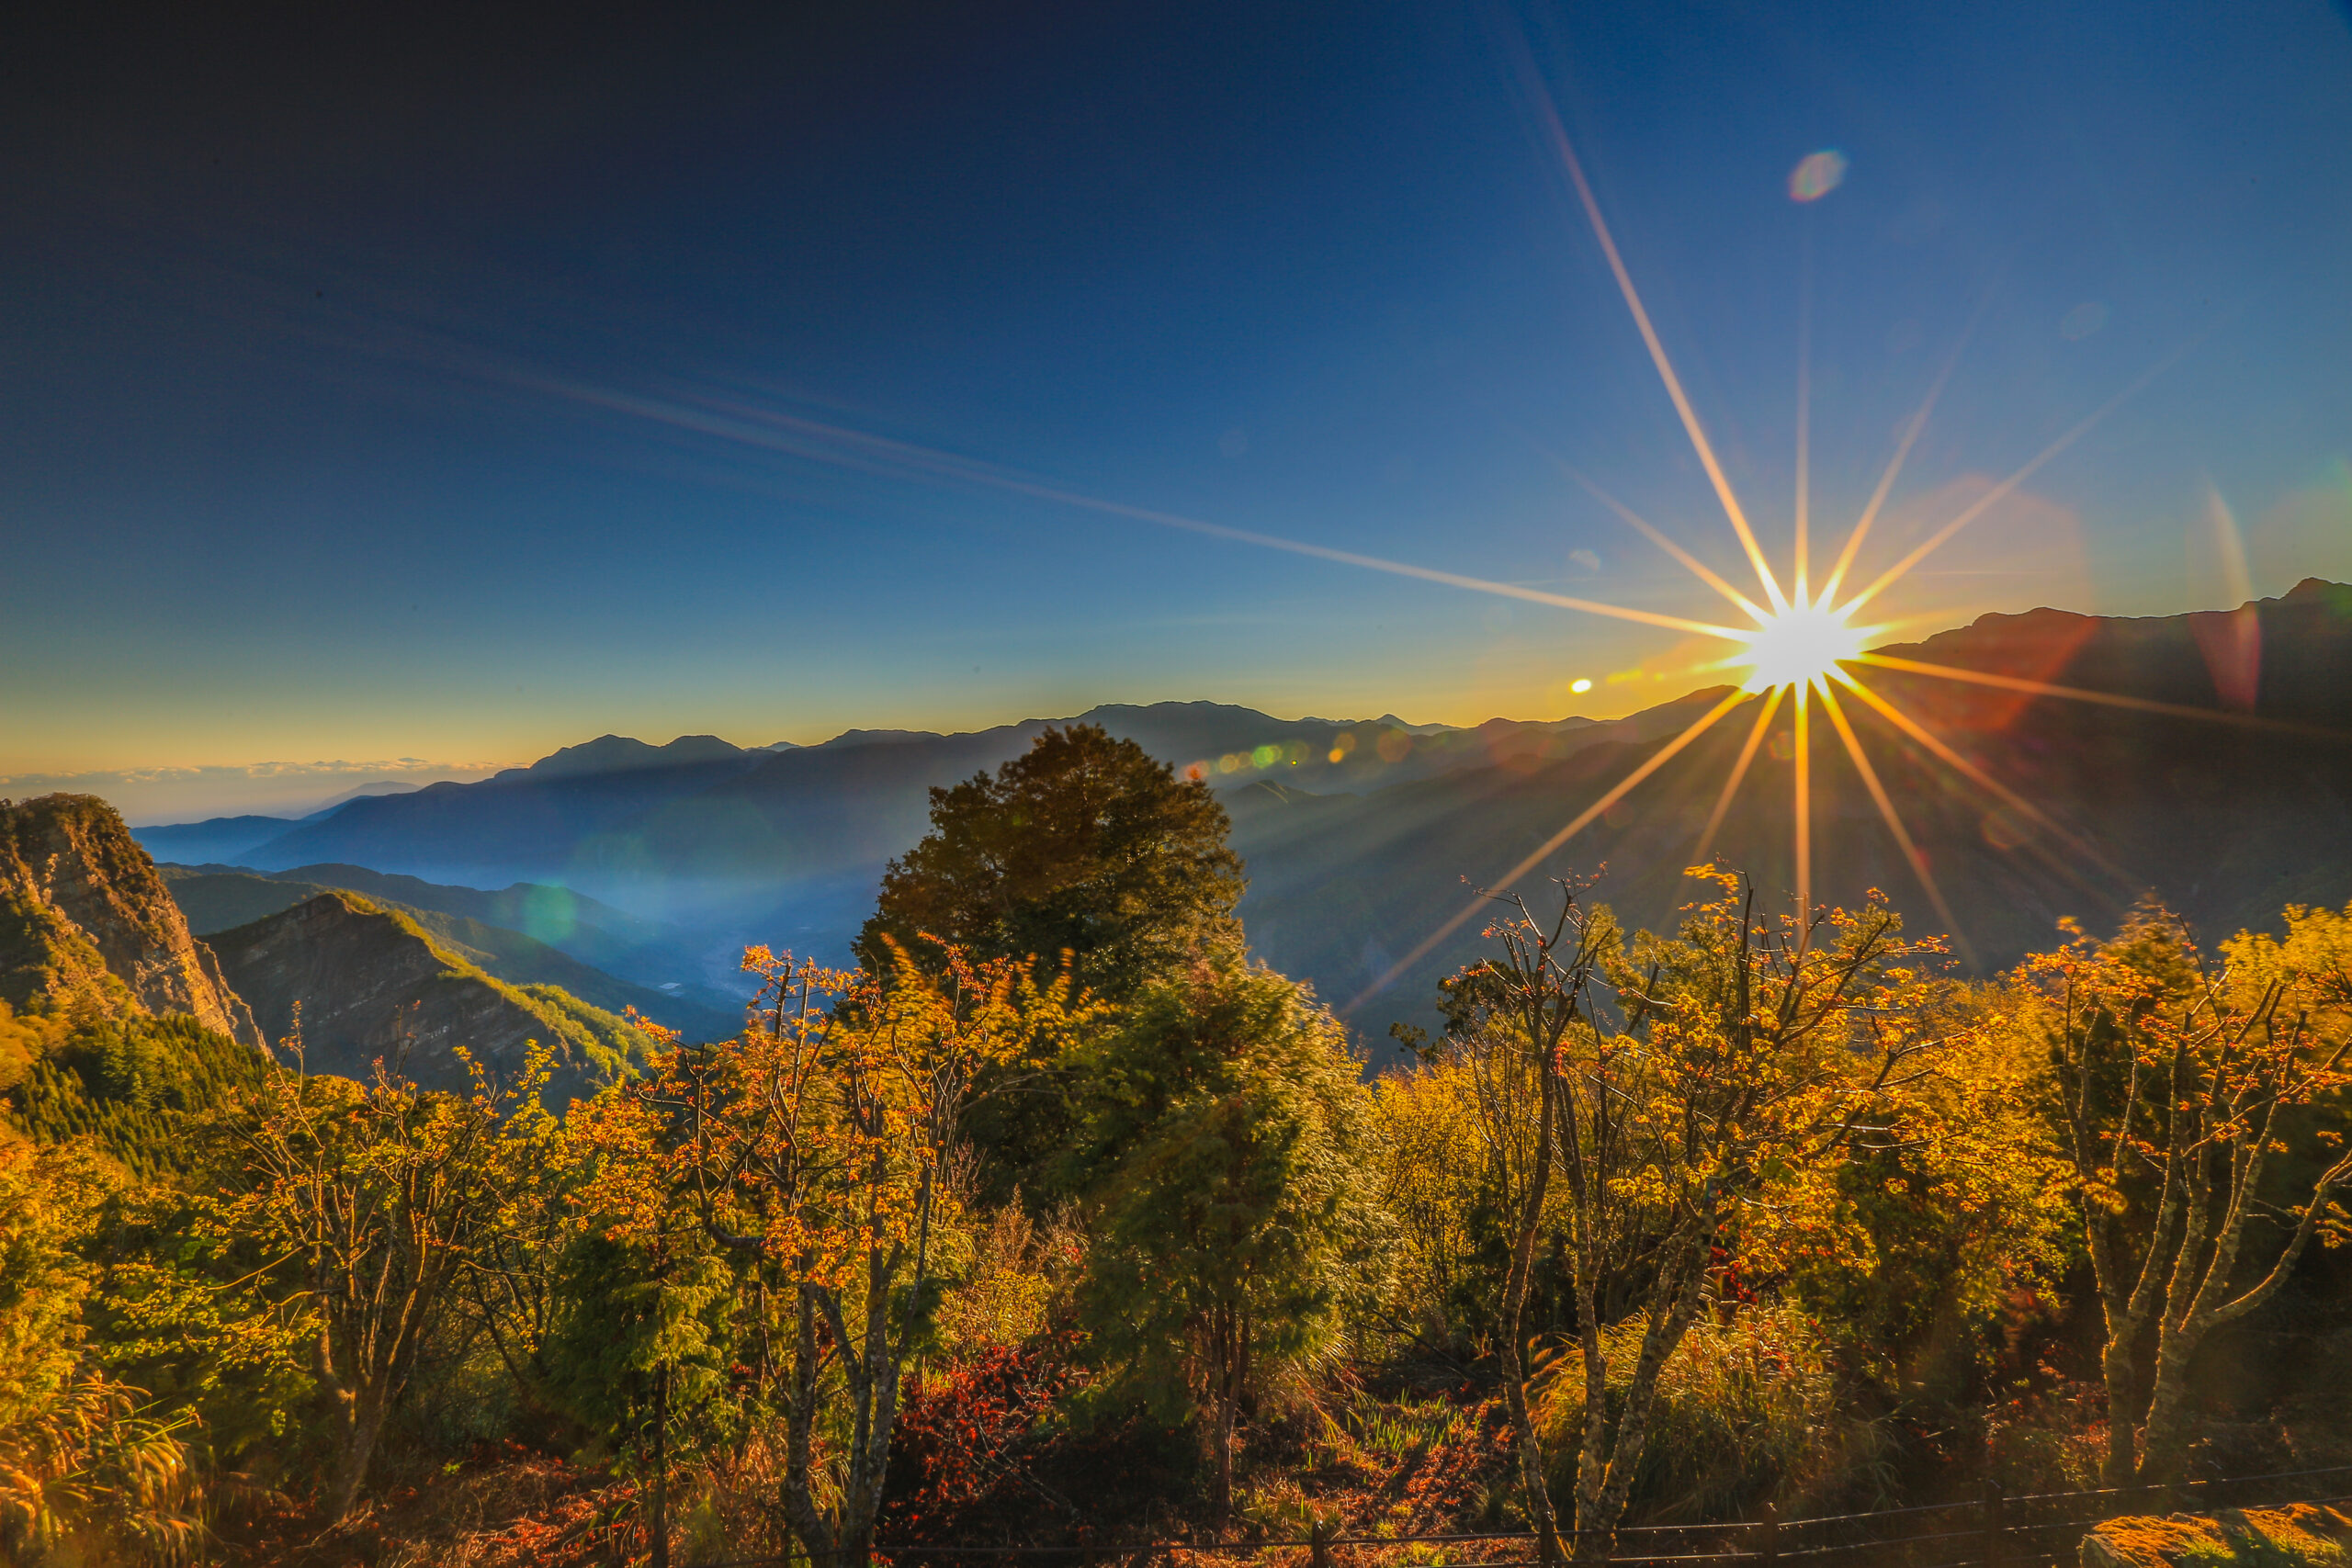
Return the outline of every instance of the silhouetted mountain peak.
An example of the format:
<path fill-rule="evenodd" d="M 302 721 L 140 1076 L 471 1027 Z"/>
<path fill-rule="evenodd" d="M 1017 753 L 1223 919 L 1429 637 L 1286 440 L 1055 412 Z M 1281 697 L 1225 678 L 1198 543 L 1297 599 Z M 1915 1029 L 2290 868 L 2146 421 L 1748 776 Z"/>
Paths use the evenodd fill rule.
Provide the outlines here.
<path fill-rule="evenodd" d="M 1260 723 L 1270 721 L 1271 716 L 1241 705 L 1206 700 L 1186 701 L 1172 700 L 1151 704 L 1101 704 L 1070 719 L 1054 720 L 1030 719 L 1023 723 L 1083 724 L 1101 725 L 1148 718 L 1170 719 L 1182 717 L 1238 717 Z M 1295 722 L 1303 725 L 1344 722 L 1304 718 Z"/>
<path fill-rule="evenodd" d="M 533 779 L 639 771 L 745 756 L 744 749 L 711 735 L 683 736 L 659 747 L 634 739 L 607 734 L 587 742 L 561 749 L 524 769 L 507 769 L 495 775 L 499 780 Z"/>
<path fill-rule="evenodd" d="M 2299 605 L 2315 603 L 2330 605 L 2347 617 L 2352 617 L 2352 584 L 2338 583 L 2312 576 L 2301 581 L 2281 597 L 2279 604 Z"/>
<path fill-rule="evenodd" d="M 899 729 L 850 729 L 809 750 L 841 750 L 868 745 L 910 743 L 943 739 L 935 732 Z"/>

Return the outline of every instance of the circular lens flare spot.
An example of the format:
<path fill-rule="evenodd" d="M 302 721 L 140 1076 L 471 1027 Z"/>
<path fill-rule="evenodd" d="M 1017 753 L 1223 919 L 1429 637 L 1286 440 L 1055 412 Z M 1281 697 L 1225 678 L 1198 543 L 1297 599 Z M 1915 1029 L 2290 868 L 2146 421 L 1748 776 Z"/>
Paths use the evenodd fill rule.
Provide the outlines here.
<path fill-rule="evenodd" d="M 1788 180 L 1789 196 L 1797 203 L 1810 203 L 1826 196 L 1842 183 L 1848 168 L 1848 160 L 1842 152 L 1834 149 L 1826 149 L 1806 155 L 1792 172 Z"/>
<path fill-rule="evenodd" d="M 1751 668 L 1741 685 L 1752 693 L 1803 684 L 1827 676 L 1839 663 L 1860 654 L 1867 631 L 1849 625 L 1843 613 L 1820 605 L 1797 604 L 1768 619 L 1750 638 L 1747 651 L 1736 660 Z"/>

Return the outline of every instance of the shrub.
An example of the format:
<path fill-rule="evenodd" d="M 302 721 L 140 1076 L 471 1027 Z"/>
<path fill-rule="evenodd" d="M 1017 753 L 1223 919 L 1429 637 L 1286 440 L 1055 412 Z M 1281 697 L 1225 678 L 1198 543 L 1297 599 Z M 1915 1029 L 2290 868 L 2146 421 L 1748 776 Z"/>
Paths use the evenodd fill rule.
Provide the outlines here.
<path fill-rule="evenodd" d="M 1666 1360 L 1631 1499 L 1634 1515 L 1657 1520 L 1693 1520 L 1736 1517 L 1767 1498 L 1784 1504 L 1844 1489 L 1875 1455 L 1870 1430 L 1841 1431 L 1836 1378 L 1824 1337 L 1813 1320 L 1789 1305 L 1743 1307 L 1728 1325 L 1699 1321 Z M 1572 1344 L 1554 1348 L 1537 1368 L 1537 1424 L 1553 1468 L 1550 1483 L 1565 1492 L 1573 1487 L 1584 1412 L 1581 1364 Z M 1612 1413 L 1629 1381 L 1645 1324 L 1637 1316 L 1601 1330 L 1609 1348 Z"/>

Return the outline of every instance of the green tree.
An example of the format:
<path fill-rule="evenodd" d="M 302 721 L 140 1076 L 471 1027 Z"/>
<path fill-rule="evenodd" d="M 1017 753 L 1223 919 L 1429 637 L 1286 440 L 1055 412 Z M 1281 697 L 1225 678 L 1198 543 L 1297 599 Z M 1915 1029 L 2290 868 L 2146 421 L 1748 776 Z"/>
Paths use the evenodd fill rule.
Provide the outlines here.
<path fill-rule="evenodd" d="M 1216 1469 L 1215 1507 L 1222 1518 L 1231 1506 L 1235 1427 L 1272 1377 L 1327 1348 L 1340 1332 L 1345 1309 L 1379 1289 L 1385 1218 L 1368 1196 L 1379 1190 L 1370 1100 L 1340 1025 L 1304 986 L 1221 950 L 1144 991 L 1125 1026 L 1078 1053 L 1088 1100 L 1072 1161 L 1091 1173 L 1096 1242 L 1080 1299 L 1093 1353 L 1110 1371 L 1100 1399 L 1141 1398 L 1166 1417 L 1201 1412 Z"/>
<path fill-rule="evenodd" d="M 682 1424 L 690 1421 L 688 1451 L 708 1447 L 729 1354 L 738 1347 L 729 1309 L 733 1296 L 729 1272 L 691 1222 L 648 1228 L 616 1238 L 591 1232 L 576 1237 L 562 1257 L 554 1309 L 541 1349 L 550 1387 L 572 1416 L 614 1448 L 644 1488 L 643 1516 L 651 1568 L 665 1568 L 669 1561 L 670 1476 L 678 1456 L 674 1439 Z"/>
<path fill-rule="evenodd" d="M 1080 986 L 1097 997 L 1120 1003 L 1204 943 L 1238 941 L 1240 928 L 1233 911 L 1245 887 L 1241 863 L 1227 844 L 1227 817 L 1201 780 L 1182 781 L 1132 741 L 1114 739 L 1097 726 L 1046 729 L 1024 755 L 952 788 L 932 790 L 930 834 L 886 871 L 876 911 L 858 939 L 859 957 L 869 973 L 889 974 L 895 963 L 887 941 L 928 961 L 925 934 L 954 943 L 975 959 L 1055 957 L 1068 952 Z"/>
<path fill-rule="evenodd" d="M 0 1129 L 0 1562 L 107 1561 L 135 1553 L 184 1557 L 198 1531 L 189 1504 L 190 1460 L 176 1422 L 157 1421 L 140 1411 L 140 1391 L 110 1376 L 92 1358 L 82 1314 L 99 1276 L 88 1259 L 104 1206 L 121 1180 L 85 1141 L 38 1148 Z"/>

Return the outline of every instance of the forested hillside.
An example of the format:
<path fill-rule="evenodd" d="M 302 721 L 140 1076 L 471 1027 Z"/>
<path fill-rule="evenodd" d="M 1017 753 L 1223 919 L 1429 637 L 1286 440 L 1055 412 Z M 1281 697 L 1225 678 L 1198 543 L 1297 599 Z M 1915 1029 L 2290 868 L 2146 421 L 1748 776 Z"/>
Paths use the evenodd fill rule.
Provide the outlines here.
<path fill-rule="evenodd" d="M 143 1009 L 77 1013 L 37 998 L 0 1021 L 16 1062 L 0 1166 L 1 1532 L 28 1562 L 528 1562 L 986 1557 L 1016 1544 L 1126 1553 L 1147 1541 L 1521 1532 L 1592 1555 L 1634 1525 L 1862 1508 L 2329 1463 L 2352 1455 L 2341 1232 L 2352 1015 L 2352 909 L 2284 908 L 2277 933 L 2203 942 L 2154 902 L 1983 979 L 1874 897 L 1798 919 L 1732 870 L 1686 874 L 1672 919 L 1634 929 L 1587 881 L 1531 878 L 1490 907 L 1475 960 L 1435 989 L 1436 1032 L 1397 1031 L 1405 1066 L 1382 1077 L 1316 990 L 1250 957 L 1225 807 L 1130 742 L 1077 726 L 934 801 L 927 833 L 886 874 L 848 972 L 754 946 L 741 960 L 761 1008 L 728 1042 L 649 1044 L 584 1075 L 550 1033 L 526 1051 L 495 1010 L 521 1005 L 401 913 L 330 891 L 221 935 L 222 966 L 269 1027 L 317 1048 L 349 1020 L 407 1020 L 348 1046 L 341 1077 Z"/>
<path fill-rule="evenodd" d="M 264 919 L 326 892 L 386 889 L 428 899 L 443 908 L 425 908 L 379 892 L 370 901 L 409 918 L 454 955 L 514 986 L 549 985 L 610 1014 L 637 1012 L 696 1042 L 728 1036 L 741 1025 L 741 1008 L 705 987 L 660 989 L 618 979 L 529 934 L 448 909 L 488 907 L 504 914 L 517 902 L 468 889 L 437 887 L 411 878 L 384 876 L 356 867 L 308 867 L 309 881 L 302 870 L 272 876 L 218 868 L 165 865 L 158 870 L 197 935 L 208 936 Z M 603 945 L 607 933 L 571 923 L 561 932 L 576 945 Z M 642 948 L 623 948 L 623 953 L 641 956 Z"/>
<path fill-rule="evenodd" d="M 274 915 L 213 934 L 223 972 L 248 1003 L 266 1038 L 298 1047 L 309 1070 L 365 1078 L 380 1057 L 396 1072 L 433 1089 L 464 1090 L 474 1063 L 513 1083 L 533 1043 L 548 1052 L 563 1086 L 571 1089 L 616 1074 L 644 1045 L 644 1036 L 625 1019 L 596 1009 L 552 985 L 511 986 L 499 980 L 437 941 L 411 917 L 342 890 L 329 889 Z"/>

